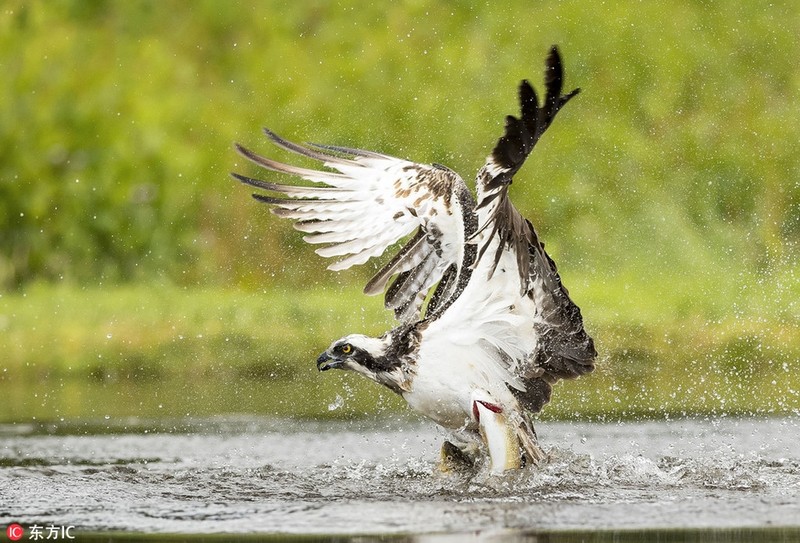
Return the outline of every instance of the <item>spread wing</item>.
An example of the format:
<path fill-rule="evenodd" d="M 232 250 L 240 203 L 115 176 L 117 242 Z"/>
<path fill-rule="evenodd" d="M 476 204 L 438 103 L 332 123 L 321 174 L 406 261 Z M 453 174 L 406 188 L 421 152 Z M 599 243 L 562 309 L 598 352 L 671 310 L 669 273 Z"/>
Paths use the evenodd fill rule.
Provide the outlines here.
<path fill-rule="evenodd" d="M 546 61 L 545 79 L 546 93 L 544 103 L 540 106 L 535 92 L 526 80 L 520 85 L 521 118 L 507 117 L 504 134 L 498 141 L 477 178 L 478 203 L 477 208 L 479 229 L 470 242 L 480 246 L 472 278 L 462 294 L 441 317 L 430 325 L 457 342 L 472 342 L 486 364 L 498 366 L 512 376 L 507 382 L 512 391 L 529 410 L 536 412 L 549 400 L 552 384 L 563 378 L 574 378 L 593 370 L 596 353 L 593 342 L 584 329 L 580 311 L 570 298 L 562 283 L 555 264 L 546 252 L 532 224 L 519 213 L 508 198 L 508 189 L 515 174 L 562 106 L 578 93 L 578 89 L 562 96 L 562 64 L 557 48 L 553 47 Z"/>
<path fill-rule="evenodd" d="M 527 157 L 562 107 L 581 90 L 577 88 L 562 96 L 563 70 L 558 48 L 553 45 L 547 58 L 544 75 L 546 91 L 544 102 L 540 107 L 536 92 L 527 80 L 522 81 L 519 88 L 521 114 L 519 119 L 510 115 L 506 117 L 504 134 L 498 141 L 484 166 L 478 174 L 476 185 L 478 199 L 479 235 L 484 239 L 479 254 L 483 255 L 487 250 L 490 242 L 497 236 L 501 241 L 494 253 L 495 266 L 503 250 L 512 250 L 517 254 L 522 290 L 526 290 L 530 275 L 530 262 L 527 246 L 538 245 L 532 227 L 509 200 L 508 191 L 515 173 L 521 168 Z"/>
<path fill-rule="evenodd" d="M 462 179 L 452 171 L 440 166 L 419 164 L 368 151 L 330 146 L 293 144 L 265 129 L 266 136 L 279 147 L 320 162 L 326 169 L 308 169 L 281 163 L 261 156 L 237 144 L 237 150 L 247 159 L 270 171 L 292 175 L 317 184 L 310 186 L 276 184 L 233 173 L 233 177 L 246 184 L 264 190 L 267 194 L 255 193 L 254 198 L 270 205 L 275 215 L 295 220 L 295 228 L 306 233 L 304 240 L 313 244 L 324 244 L 315 251 L 323 257 L 338 258 L 328 269 L 343 270 L 383 254 L 388 247 L 405 238 L 411 236 L 393 258 L 368 282 L 364 292 L 373 295 L 384 291 L 391 278 L 395 277 L 385 296 L 386 306 L 394 310 L 398 320 L 409 321 L 420 316 L 423 303 L 430 289 L 439 284 L 433 298 L 437 300 L 450 295 L 464 259 L 466 238 L 475 228 L 466 233 L 464 207 L 472 208 L 474 203 Z"/>

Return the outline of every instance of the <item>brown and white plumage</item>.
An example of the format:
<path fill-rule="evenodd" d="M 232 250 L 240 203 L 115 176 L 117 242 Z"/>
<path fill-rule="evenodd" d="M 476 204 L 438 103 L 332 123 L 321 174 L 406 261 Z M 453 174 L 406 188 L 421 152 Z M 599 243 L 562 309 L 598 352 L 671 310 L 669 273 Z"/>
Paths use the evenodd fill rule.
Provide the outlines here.
<path fill-rule="evenodd" d="M 379 256 L 398 241 L 406 240 L 399 252 L 366 284 L 366 294 L 385 293 L 386 306 L 394 311 L 401 324 L 377 339 L 355 334 L 333 342 L 316 363 L 321 370 L 339 367 L 354 370 L 402 395 L 411 407 L 448 428 L 481 437 L 489 451 L 493 472 L 519 466 L 523 456 L 534 463 L 542 456 L 527 412 L 538 412 L 549 400 L 554 382 L 592 372 L 596 355 L 593 342 L 584 329 L 580 310 L 572 301 L 533 226 L 512 204 L 508 192 L 512 179 L 560 109 L 579 91 L 562 94 L 563 73 L 559 51 L 553 46 L 545 64 L 545 95 L 542 105 L 528 81 L 520 84 L 521 117 L 507 117 L 504 131 L 476 179 L 477 202 L 457 173 L 439 165 L 423 165 L 368 151 L 339 147 L 293 144 L 266 130 L 267 136 L 279 147 L 321 162 L 325 170 L 306 169 L 276 162 L 237 145 L 240 154 L 270 171 L 296 176 L 317 184 L 313 186 L 283 185 L 234 174 L 240 181 L 268 192 L 254 197 L 272 206 L 273 213 L 296 221 L 295 228 L 307 233 L 305 241 L 326 245 L 316 250 L 321 256 L 339 259 L 328 268 L 340 271 Z"/>
<path fill-rule="evenodd" d="M 306 157 L 318 160 L 333 171 L 310 170 L 279 163 L 260 156 L 237 144 L 237 148 L 244 157 L 269 170 L 293 175 L 327 186 L 321 187 L 303 187 L 270 183 L 233 173 L 241 182 L 279 194 L 283 197 L 253 195 L 259 200 L 272 205 L 275 215 L 296 220 L 295 228 L 309 234 L 303 238 L 311 244 L 327 244 L 315 251 L 321 256 L 340 258 L 328 269 L 343 270 L 381 255 L 390 246 L 414 232 L 397 255 L 380 270 L 364 289 L 368 295 L 384 292 L 389 279 L 397 277 L 386 295 L 386 306 L 395 310 L 400 320 L 407 321 L 417 317 L 427 291 L 447 274 L 456 276 L 463 266 L 466 254 L 475 252 L 465 245 L 467 235 L 474 230 L 474 224 L 466 228 L 465 221 L 474 221 L 474 217 L 463 212 L 474 208 L 474 201 L 465 183 L 455 172 L 440 166 L 419 164 L 367 151 L 319 145 L 302 146 L 288 142 L 265 128 L 266 135 L 278 146 Z"/>

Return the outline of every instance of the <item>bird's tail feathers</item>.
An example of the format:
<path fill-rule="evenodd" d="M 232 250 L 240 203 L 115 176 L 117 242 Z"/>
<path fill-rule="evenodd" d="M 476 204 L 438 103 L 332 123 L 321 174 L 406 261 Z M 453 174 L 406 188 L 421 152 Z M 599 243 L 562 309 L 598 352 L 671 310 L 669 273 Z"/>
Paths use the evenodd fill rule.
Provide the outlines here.
<path fill-rule="evenodd" d="M 545 458 L 545 454 L 538 443 L 538 439 L 534 430 L 533 426 L 525 413 L 521 412 L 516 412 L 511 419 L 516 428 L 516 434 L 525 455 L 526 461 L 533 465 L 537 465 Z"/>

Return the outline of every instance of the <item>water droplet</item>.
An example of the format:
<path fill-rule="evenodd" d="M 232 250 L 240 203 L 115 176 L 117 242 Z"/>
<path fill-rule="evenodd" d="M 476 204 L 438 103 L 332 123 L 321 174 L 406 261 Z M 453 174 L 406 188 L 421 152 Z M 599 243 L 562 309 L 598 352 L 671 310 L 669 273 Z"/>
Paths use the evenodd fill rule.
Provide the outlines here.
<path fill-rule="evenodd" d="M 328 406 L 328 411 L 332 411 L 336 410 L 340 408 L 344 405 L 344 399 L 341 395 L 337 394 L 335 400 L 331 403 Z"/>

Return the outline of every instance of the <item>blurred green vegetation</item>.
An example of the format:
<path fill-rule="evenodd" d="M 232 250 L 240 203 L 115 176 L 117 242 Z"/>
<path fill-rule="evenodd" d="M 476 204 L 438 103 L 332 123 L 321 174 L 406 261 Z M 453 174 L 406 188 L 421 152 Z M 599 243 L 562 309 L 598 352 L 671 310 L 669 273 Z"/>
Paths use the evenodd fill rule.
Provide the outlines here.
<path fill-rule="evenodd" d="M 604 363 L 593 377 L 560 387 L 553 414 L 740 411 L 749 406 L 768 412 L 798 409 L 797 363 L 800 358 L 800 281 L 797 270 L 800 210 L 800 45 L 796 38 L 800 4 L 793 2 L 670 1 L 645 3 L 613 0 L 590 6 L 582 1 L 432 2 L 198 2 L 7 1 L 0 10 L 0 261 L 1 386 L 28 381 L 13 392 L 26 397 L 39 379 L 150 383 L 173 379 L 262 382 L 305 380 L 351 386 L 337 376 L 319 380 L 306 360 L 334 338 L 355 330 L 379 333 L 391 325 L 378 300 L 362 298 L 358 288 L 372 269 L 331 274 L 290 225 L 269 215 L 227 172 L 256 173 L 231 150 L 234 140 L 282 159 L 260 135 L 264 125 L 291 139 L 368 148 L 419 161 L 444 163 L 471 180 L 502 130 L 503 115 L 516 112 L 516 85 L 526 77 L 539 89 L 547 46 L 560 44 L 566 67 L 566 85 L 584 92 L 565 109 L 515 181 L 513 200 L 538 228 L 598 342 Z"/>
<path fill-rule="evenodd" d="M 227 288 L 186 288 L 140 284 L 114 288 L 32 287 L 25 293 L 0 296 L 0 350 L 5 356 L 0 375 L 0 421 L 114 417 L 171 417 L 211 415 L 221 413 L 255 413 L 281 417 L 349 417 L 373 414 L 378 410 L 406 412 L 401 399 L 359 376 L 342 372 L 317 373 L 315 359 L 333 340 L 354 331 L 378 335 L 392 324 L 378 297 L 365 300 L 357 284 L 325 289 L 270 289 L 249 293 Z M 585 418 L 604 419 L 722 414 L 788 414 L 800 410 L 800 326 L 797 322 L 761 321 L 732 315 L 711 321 L 696 317 L 642 315 L 637 305 L 617 304 L 615 312 L 592 312 L 589 328 L 598 341 L 602 357 L 593 375 L 558 385 L 553 402 L 541 413 L 543 418 Z M 621 281 L 615 284 L 584 284 L 586 307 L 601 307 L 604 301 L 594 293 L 615 290 L 621 299 L 627 286 Z M 641 299 L 651 306 L 663 302 L 651 296 Z"/>

